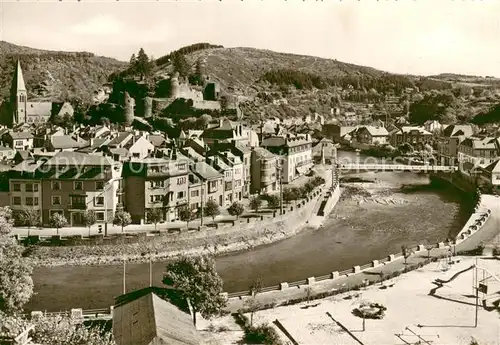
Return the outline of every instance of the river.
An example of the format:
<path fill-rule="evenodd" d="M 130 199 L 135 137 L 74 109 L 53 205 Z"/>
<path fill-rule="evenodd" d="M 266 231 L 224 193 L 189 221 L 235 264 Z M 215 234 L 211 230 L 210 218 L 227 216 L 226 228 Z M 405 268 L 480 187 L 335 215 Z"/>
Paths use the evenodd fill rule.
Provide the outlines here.
<path fill-rule="evenodd" d="M 250 251 L 235 253 L 217 258 L 217 269 L 224 281 L 224 289 L 229 292 L 246 290 L 255 279 L 260 278 L 266 287 L 286 281 L 290 282 L 349 268 L 355 265 L 361 265 L 400 251 L 402 245 L 416 245 L 422 243 L 436 243 L 456 234 L 468 218 L 468 208 L 460 204 L 462 195 L 447 185 L 429 187 L 429 179 L 427 175 L 397 172 L 373 172 L 356 175 L 374 183 L 347 183 L 341 200 L 321 229 L 307 230 L 294 237 L 272 244 L 255 248 Z M 35 288 L 36 294 L 27 306 L 27 310 L 45 310 L 52 311 L 72 308 L 102 308 L 113 304 L 113 298 L 123 291 L 123 266 L 66 266 L 64 267 L 38 268 L 34 273 Z M 126 268 L 126 291 L 149 286 L 149 264 L 128 264 Z M 158 262 L 153 264 L 153 283 L 160 286 L 165 263 Z M 354 159 L 355 154 L 351 152 L 339 152 L 339 158 Z M 366 197 L 349 196 L 359 186 Z M 401 186 L 413 185 L 412 190 L 402 191 Z"/>

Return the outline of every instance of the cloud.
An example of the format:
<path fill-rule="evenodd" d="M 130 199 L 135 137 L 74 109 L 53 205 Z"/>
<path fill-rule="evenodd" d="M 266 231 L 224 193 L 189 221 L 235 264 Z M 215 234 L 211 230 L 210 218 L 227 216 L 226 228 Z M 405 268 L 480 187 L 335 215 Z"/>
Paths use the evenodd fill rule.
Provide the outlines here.
<path fill-rule="evenodd" d="M 70 31 L 76 34 L 85 35 L 113 35 L 122 33 L 125 29 L 125 25 L 112 16 L 100 14 L 90 18 L 71 27 Z"/>

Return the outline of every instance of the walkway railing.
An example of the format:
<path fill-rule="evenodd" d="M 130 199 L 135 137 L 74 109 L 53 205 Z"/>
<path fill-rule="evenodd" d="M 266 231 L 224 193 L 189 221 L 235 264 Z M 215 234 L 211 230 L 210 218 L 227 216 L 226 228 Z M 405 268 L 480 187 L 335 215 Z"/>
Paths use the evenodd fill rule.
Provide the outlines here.
<path fill-rule="evenodd" d="M 348 171 L 361 171 L 366 170 L 389 171 L 405 171 L 428 172 L 452 172 L 457 171 L 458 167 L 454 166 L 432 165 L 410 165 L 388 164 L 339 164 L 338 167 L 339 170 Z"/>

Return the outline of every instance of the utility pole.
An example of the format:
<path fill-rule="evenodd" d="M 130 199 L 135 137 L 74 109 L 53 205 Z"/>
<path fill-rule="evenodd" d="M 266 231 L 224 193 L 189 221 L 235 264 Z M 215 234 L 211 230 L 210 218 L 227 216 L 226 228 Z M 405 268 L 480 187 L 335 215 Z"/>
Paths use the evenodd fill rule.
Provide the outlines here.
<path fill-rule="evenodd" d="M 283 179 L 282 175 L 283 173 L 282 162 L 282 158 L 279 158 L 278 163 L 278 173 L 280 188 L 280 214 L 283 215 Z"/>
<path fill-rule="evenodd" d="M 149 263 L 149 285 L 151 288 L 153 284 L 152 283 L 153 278 L 151 277 L 153 276 L 152 269 L 152 259 L 151 254 L 150 252 Z"/>
<path fill-rule="evenodd" d="M 475 274 L 475 291 L 476 297 L 475 316 L 475 323 L 474 327 L 477 328 L 478 322 L 479 301 L 479 295 L 478 278 L 477 263 L 477 259 L 476 257 L 475 268 L 474 266 Z"/>
<path fill-rule="evenodd" d="M 126 294 L 126 259 L 124 259 L 123 272 L 123 294 Z"/>
<path fill-rule="evenodd" d="M 199 180 L 201 181 L 201 212 L 200 225 L 203 226 L 203 222 L 204 204 L 204 182 L 203 180 Z"/>

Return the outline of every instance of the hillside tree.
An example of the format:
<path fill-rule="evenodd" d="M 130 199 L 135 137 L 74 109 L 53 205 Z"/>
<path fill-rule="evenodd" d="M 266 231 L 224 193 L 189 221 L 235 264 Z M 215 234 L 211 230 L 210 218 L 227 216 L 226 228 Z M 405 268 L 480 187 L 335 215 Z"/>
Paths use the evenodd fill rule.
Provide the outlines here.
<path fill-rule="evenodd" d="M 221 296 L 223 289 L 223 282 L 216 270 L 215 264 L 215 260 L 211 257 L 205 255 L 203 256 L 194 256 L 190 257 L 184 256 L 167 265 L 164 275 L 163 282 L 166 286 L 171 286 L 177 290 L 181 296 L 189 301 L 193 309 L 193 322 L 196 326 L 196 314 L 199 313 L 205 318 L 209 318 L 215 316 L 220 315 L 227 303 L 225 298 Z"/>
<path fill-rule="evenodd" d="M 172 57 L 172 63 L 175 71 L 178 72 L 181 77 L 185 77 L 189 75 L 190 70 L 190 66 L 184 55 L 180 53 L 174 53 Z"/>

